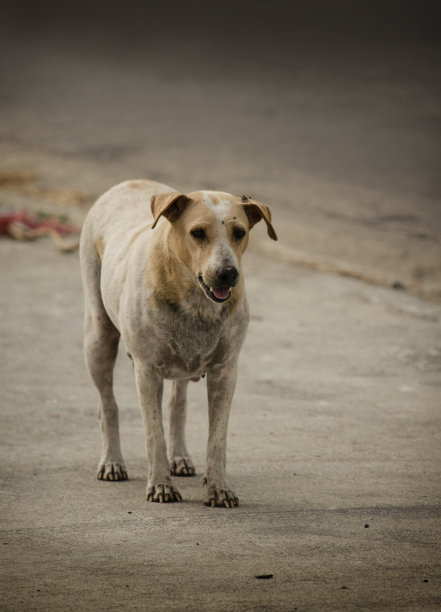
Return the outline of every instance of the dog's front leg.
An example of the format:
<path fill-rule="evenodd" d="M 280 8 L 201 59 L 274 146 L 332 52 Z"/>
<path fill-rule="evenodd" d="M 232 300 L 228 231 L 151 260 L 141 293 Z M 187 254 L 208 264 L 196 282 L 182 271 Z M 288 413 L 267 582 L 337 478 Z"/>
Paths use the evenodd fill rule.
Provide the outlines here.
<path fill-rule="evenodd" d="M 170 502 L 181 501 L 182 497 L 172 485 L 170 474 L 170 468 L 167 455 L 162 419 L 162 407 L 163 379 L 152 367 L 143 367 L 143 365 L 134 361 L 137 390 L 145 430 L 148 465 L 147 500 L 155 502 Z"/>
<path fill-rule="evenodd" d="M 177 476 L 193 476 L 196 472 L 194 465 L 188 453 L 185 440 L 186 403 L 187 404 L 186 396 L 187 392 L 188 380 L 173 380 L 172 391 L 169 403 L 169 445 L 168 443 L 170 462 L 171 474 Z"/>
<path fill-rule="evenodd" d="M 227 434 L 230 407 L 235 388 L 237 373 L 237 364 L 235 360 L 220 368 L 213 368 L 207 372 L 207 381 L 209 412 L 209 436 L 207 450 L 207 469 L 205 479 L 207 487 L 207 493 L 205 504 L 214 507 L 233 507 L 239 505 L 239 500 L 231 490 L 227 487 L 225 479 Z"/>

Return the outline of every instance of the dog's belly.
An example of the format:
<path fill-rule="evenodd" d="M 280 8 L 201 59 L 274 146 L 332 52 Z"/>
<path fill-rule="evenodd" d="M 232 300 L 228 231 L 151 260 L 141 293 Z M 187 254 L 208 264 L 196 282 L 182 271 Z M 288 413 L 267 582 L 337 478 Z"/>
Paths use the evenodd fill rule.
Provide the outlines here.
<path fill-rule="evenodd" d="M 163 378 L 166 379 L 197 379 L 204 375 L 208 367 L 202 367 L 195 370 L 190 371 L 183 368 L 172 366 L 168 364 L 159 364 L 158 367 Z"/>

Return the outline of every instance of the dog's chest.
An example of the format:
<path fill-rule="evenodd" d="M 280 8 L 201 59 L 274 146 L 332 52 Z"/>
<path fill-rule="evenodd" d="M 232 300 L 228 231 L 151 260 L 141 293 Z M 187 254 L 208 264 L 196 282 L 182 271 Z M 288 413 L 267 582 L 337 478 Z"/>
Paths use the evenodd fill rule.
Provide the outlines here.
<path fill-rule="evenodd" d="M 229 337 L 228 326 L 219 320 L 209 321 L 201 321 L 194 317 L 181 317 L 175 313 L 166 312 L 155 318 L 155 365 L 160 371 L 164 378 L 183 378 L 203 375 L 208 369 L 224 362 L 227 356 L 229 343 L 225 341 Z"/>

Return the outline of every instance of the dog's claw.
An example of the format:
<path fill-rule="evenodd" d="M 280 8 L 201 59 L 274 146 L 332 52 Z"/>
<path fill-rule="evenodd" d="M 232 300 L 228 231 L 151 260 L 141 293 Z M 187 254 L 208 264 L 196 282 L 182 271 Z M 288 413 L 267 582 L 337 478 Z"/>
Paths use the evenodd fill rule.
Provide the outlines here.
<path fill-rule="evenodd" d="M 158 484 L 147 487 L 147 501 L 154 502 L 163 503 L 182 502 L 182 497 L 178 491 L 170 484 Z"/>
<path fill-rule="evenodd" d="M 112 462 L 110 463 L 100 464 L 97 475 L 98 480 L 104 480 L 113 482 L 116 481 L 123 481 L 128 479 L 128 476 L 124 466 L 119 463 Z"/>
<path fill-rule="evenodd" d="M 189 457 L 174 457 L 170 462 L 170 471 L 171 475 L 176 476 L 185 476 L 183 477 L 193 476 L 197 473 L 194 465 L 192 461 Z"/>
<path fill-rule="evenodd" d="M 221 489 L 210 489 L 208 492 L 207 497 L 205 501 L 205 505 L 213 507 L 218 507 L 233 508 L 239 506 L 239 500 L 234 494 L 231 490 Z"/>

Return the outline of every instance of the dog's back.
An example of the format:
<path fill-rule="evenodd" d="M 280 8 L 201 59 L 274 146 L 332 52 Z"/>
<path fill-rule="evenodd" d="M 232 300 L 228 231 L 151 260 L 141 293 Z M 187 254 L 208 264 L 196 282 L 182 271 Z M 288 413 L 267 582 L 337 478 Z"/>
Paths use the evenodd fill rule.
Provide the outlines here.
<path fill-rule="evenodd" d="M 80 256 L 87 261 L 90 249 L 94 248 L 100 259 L 103 259 L 106 244 L 111 244 L 113 249 L 122 250 L 130 241 L 137 231 L 152 224 L 151 201 L 153 196 L 163 193 L 173 191 L 170 187 L 153 181 L 145 180 L 129 180 L 116 185 L 103 194 L 94 204 L 87 215 L 83 228 L 80 244 Z"/>

